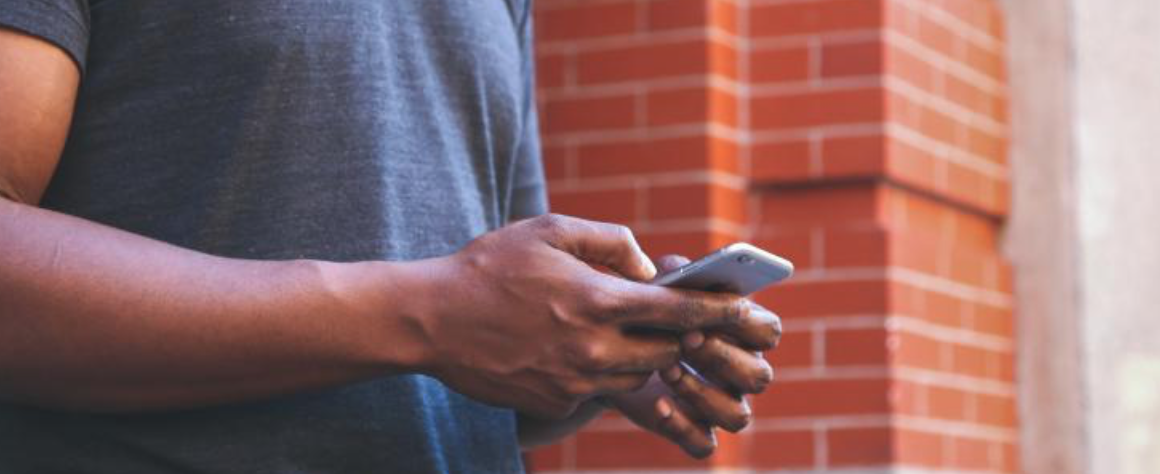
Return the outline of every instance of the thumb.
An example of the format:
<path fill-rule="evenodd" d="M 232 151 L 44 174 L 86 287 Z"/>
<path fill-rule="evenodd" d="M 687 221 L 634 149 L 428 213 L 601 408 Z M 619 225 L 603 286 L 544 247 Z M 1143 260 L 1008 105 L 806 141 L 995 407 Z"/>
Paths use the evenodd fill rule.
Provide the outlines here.
<path fill-rule="evenodd" d="M 541 234 L 546 242 L 554 247 L 590 264 L 602 265 L 627 278 L 638 281 L 648 281 L 656 276 L 657 270 L 646 254 L 642 251 L 631 230 L 625 226 L 557 215 L 550 215 L 535 219 L 541 230 Z"/>
<path fill-rule="evenodd" d="M 659 270 L 659 276 L 670 273 L 691 262 L 691 260 L 681 255 L 669 254 L 656 259 L 656 265 Z"/>

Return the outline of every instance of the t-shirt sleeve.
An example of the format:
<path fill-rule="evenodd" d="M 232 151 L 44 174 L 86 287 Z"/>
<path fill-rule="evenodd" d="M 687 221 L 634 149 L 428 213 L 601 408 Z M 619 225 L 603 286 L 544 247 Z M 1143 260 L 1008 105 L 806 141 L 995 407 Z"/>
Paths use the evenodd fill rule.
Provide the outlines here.
<path fill-rule="evenodd" d="M 509 221 L 541 215 L 548 211 L 548 201 L 543 168 L 540 138 L 535 100 L 535 72 L 532 19 L 530 14 L 531 0 L 525 2 L 524 17 L 520 24 L 522 43 L 524 86 L 524 122 L 520 139 L 517 149 L 512 188 Z"/>
<path fill-rule="evenodd" d="M 38 37 L 56 45 L 69 54 L 83 72 L 88 45 L 90 21 L 88 0 L 0 0 L 0 27 L 5 27 Z"/>

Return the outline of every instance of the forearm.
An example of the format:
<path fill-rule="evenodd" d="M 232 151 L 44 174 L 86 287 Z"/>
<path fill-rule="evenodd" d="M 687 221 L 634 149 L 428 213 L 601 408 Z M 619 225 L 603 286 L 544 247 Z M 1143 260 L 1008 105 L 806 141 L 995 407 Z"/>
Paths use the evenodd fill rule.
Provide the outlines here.
<path fill-rule="evenodd" d="M 520 446 L 525 449 L 530 449 L 558 442 L 571 435 L 596 418 L 603 414 L 606 408 L 605 404 L 592 400 L 582 404 L 571 416 L 562 420 L 547 420 L 539 419 L 522 414 L 518 416 L 518 434 Z"/>
<path fill-rule="evenodd" d="M 132 411 L 173 409 L 259 398 L 355 381 L 387 373 L 417 370 L 426 358 L 424 334 L 407 303 L 421 297 L 425 276 L 420 264 L 340 264 L 308 261 L 272 262 L 225 259 L 190 251 L 68 216 L 0 200 L 0 398 L 51 407 L 89 411 Z"/>

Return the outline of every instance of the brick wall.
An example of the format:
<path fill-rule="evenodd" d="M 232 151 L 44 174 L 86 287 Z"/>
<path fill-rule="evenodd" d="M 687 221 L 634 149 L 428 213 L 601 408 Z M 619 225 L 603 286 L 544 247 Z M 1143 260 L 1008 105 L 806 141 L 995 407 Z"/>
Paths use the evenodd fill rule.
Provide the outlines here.
<path fill-rule="evenodd" d="M 793 280 L 757 297 L 784 317 L 786 332 L 782 348 L 770 355 L 779 377 L 772 390 L 754 400 L 756 423 L 742 435 L 723 435 L 717 456 L 699 462 L 614 416 L 604 417 L 573 439 L 529 456 L 535 471 L 721 468 L 818 470 L 898 466 L 941 471 L 1012 472 L 1017 471 L 1010 272 L 996 243 L 1008 208 L 1003 24 L 995 0 L 538 0 L 537 9 L 539 82 L 545 157 L 554 211 L 632 225 L 647 252 L 699 255 L 731 241 L 748 240 L 792 259 L 800 269 Z"/>

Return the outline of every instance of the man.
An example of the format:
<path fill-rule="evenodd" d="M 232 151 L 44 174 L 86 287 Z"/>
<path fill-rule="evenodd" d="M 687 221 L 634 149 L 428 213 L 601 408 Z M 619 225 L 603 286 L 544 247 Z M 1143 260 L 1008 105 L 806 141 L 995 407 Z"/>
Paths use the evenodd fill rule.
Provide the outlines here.
<path fill-rule="evenodd" d="M 712 452 L 714 427 L 738 430 L 748 422 L 748 408 L 737 394 L 761 392 L 773 374 L 758 351 L 773 347 L 781 330 L 775 315 L 736 297 L 666 289 L 645 284 L 657 271 L 623 227 L 543 214 L 546 209 L 533 103 L 530 6 L 525 0 L 452 1 L 282 0 L 163 2 L 141 0 L 4 0 L 0 13 L 0 400 L 0 473 L 521 472 L 519 449 L 564 437 L 609 405 L 699 457 Z M 711 383 L 684 369 L 678 358 L 701 371 Z M 682 263 L 670 257 L 659 262 L 664 270 Z"/>

